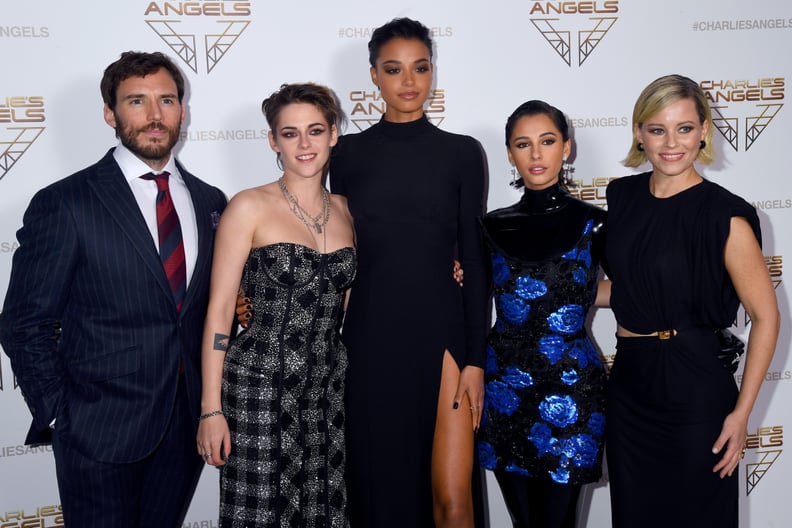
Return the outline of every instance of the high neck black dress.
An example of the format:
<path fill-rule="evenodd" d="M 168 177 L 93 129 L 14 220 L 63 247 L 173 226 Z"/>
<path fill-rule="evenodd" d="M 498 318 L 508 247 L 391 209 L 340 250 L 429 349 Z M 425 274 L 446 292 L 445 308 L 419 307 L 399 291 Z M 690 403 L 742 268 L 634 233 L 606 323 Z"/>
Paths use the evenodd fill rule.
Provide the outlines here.
<path fill-rule="evenodd" d="M 346 195 L 355 226 L 359 268 L 352 289 L 342 335 L 350 357 L 347 378 L 347 475 L 351 525 L 357 527 L 432 527 L 431 455 L 444 350 L 449 350 L 460 369 L 470 364 L 483 367 L 486 326 L 486 259 L 478 221 L 484 203 L 485 166 L 481 147 L 473 138 L 444 132 L 424 118 L 406 124 L 382 121 L 361 133 L 342 137 L 334 150 L 330 171 L 331 192 Z M 464 288 L 457 286 L 451 272 L 456 255 L 465 269 Z"/>

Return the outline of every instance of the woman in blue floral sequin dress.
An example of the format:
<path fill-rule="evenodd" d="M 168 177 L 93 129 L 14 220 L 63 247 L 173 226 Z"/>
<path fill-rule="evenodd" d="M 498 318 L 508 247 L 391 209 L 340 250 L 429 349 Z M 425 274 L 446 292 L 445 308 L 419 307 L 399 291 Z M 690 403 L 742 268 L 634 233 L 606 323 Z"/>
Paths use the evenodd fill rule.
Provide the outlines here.
<path fill-rule="evenodd" d="M 523 197 L 517 204 L 491 212 L 482 221 L 491 252 L 493 292 L 498 318 L 489 336 L 485 374 L 486 390 L 485 411 L 479 438 L 479 453 L 482 466 L 494 471 L 515 527 L 574 527 L 577 500 L 582 484 L 598 481 L 601 473 L 605 419 L 604 414 L 605 368 L 584 327 L 587 313 L 592 304 L 607 305 L 609 282 L 598 289 L 599 263 L 604 242 L 605 211 L 570 196 L 560 181 L 563 165 L 571 147 L 566 119 L 561 111 L 541 101 L 530 101 L 517 108 L 506 123 L 507 155 L 521 177 L 516 183 L 525 187 Z"/>

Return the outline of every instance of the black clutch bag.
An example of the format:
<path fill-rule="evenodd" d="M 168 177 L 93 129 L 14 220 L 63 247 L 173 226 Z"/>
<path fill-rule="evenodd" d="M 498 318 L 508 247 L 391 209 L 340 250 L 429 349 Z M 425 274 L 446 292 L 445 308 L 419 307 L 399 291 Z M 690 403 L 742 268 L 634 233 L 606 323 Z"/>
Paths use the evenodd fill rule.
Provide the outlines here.
<path fill-rule="evenodd" d="M 734 374 L 738 367 L 741 357 L 745 350 L 745 345 L 743 341 L 732 333 L 729 329 L 715 329 L 715 334 L 719 344 L 719 349 L 717 357 L 724 367 Z"/>

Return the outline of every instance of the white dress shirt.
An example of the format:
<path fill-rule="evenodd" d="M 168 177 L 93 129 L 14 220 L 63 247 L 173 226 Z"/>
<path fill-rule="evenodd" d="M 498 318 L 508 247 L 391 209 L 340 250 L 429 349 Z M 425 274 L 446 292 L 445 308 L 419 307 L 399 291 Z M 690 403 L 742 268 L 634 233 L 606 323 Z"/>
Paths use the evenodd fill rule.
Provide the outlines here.
<path fill-rule="evenodd" d="M 155 246 L 159 253 L 159 244 L 158 227 L 156 215 L 156 197 L 158 192 L 156 182 L 152 180 L 145 180 L 139 177 L 154 171 L 141 160 L 119 142 L 113 154 L 133 193 L 150 232 Z M 155 175 L 165 171 L 170 172 L 169 181 L 170 192 L 179 219 L 183 239 L 186 263 L 186 277 L 188 287 L 194 270 L 197 256 L 198 238 L 197 227 L 193 205 L 189 192 L 176 165 L 174 156 L 171 154 L 170 158 L 164 168 Z"/>

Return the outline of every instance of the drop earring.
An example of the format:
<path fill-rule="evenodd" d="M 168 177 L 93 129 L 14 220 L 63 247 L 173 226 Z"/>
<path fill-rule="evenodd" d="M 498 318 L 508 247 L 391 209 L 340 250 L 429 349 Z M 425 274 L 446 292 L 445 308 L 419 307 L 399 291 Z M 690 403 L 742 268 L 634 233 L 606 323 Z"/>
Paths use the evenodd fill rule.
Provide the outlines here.
<path fill-rule="evenodd" d="M 281 157 L 281 153 L 277 151 L 276 156 L 276 166 L 280 169 L 278 170 L 284 171 L 284 169 Z"/>
<path fill-rule="evenodd" d="M 706 146 L 706 142 L 703 140 L 701 140 L 700 143 L 700 149 L 704 149 Z"/>
<path fill-rule="evenodd" d="M 639 152 L 644 152 L 644 148 L 642 143 L 638 142 L 640 143 L 637 143 L 636 148 Z"/>
<path fill-rule="evenodd" d="M 562 186 L 568 186 L 572 180 L 571 179 L 571 175 L 574 170 L 569 162 L 567 158 L 563 158 L 562 163 L 562 167 L 559 176 L 559 181 Z"/>
<path fill-rule="evenodd" d="M 512 188 L 517 188 L 521 187 L 522 183 L 521 179 L 518 172 L 514 166 L 512 166 L 511 170 L 512 178 L 509 184 Z"/>

